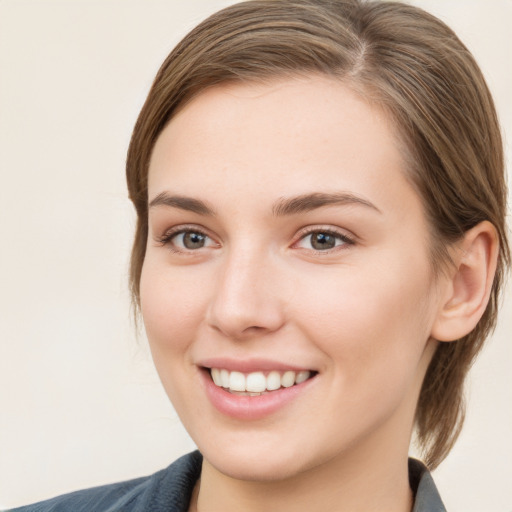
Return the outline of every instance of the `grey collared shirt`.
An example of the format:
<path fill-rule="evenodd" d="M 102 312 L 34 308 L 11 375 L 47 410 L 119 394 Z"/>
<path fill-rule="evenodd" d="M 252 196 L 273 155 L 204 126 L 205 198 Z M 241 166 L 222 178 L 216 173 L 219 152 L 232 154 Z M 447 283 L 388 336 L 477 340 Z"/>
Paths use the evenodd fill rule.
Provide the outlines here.
<path fill-rule="evenodd" d="M 446 512 L 446 509 L 441 499 L 431 475 L 427 468 L 419 461 L 411 458 L 409 461 L 409 476 L 410 486 L 415 497 L 414 502 L 413 512 Z"/>
<path fill-rule="evenodd" d="M 197 450 L 180 458 L 167 468 L 149 476 L 127 481 L 74 492 L 34 504 L 10 510 L 5 512 L 155 512 L 187 512 L 193 489 L 200 475 L 202 460 L 201 454 Z M 413 512 L 446 512 L 431 476 L 425 466 L 417 460 L 409 459 L 409 477 L 411 488 L 415 497 Z"/>

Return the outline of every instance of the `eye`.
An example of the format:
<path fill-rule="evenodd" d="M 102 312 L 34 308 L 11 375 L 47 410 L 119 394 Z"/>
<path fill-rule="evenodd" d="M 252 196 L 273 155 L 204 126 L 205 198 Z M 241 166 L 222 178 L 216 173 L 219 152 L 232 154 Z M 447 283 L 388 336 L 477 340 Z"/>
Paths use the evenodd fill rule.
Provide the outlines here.
<path fill-rule="evenodd" d="M 163 245 L 168 245 L 172 249 L 179 252 L 182 251 L 192 251 L 208 247 L 212 247 L 217 245 L 208 235 L 196 229 L 181 229 L 178 231 L 173 231 L 164 235 L 159 241 Z"/>
<path fill-rule="evenodd" d="M 176 234 L 171 239 L 176 246 L 190 250 L 198 249 L 203 247 L 207 244 L 208 237 L 202 233 L 198 232 L 189 231 Z"/>
<path fill-rule="evenodd" d="M 327 251 L 345 245 L 352 245 L 355 243 L 353 239 L 349 238 L 347 235 L 333 231 L 325 230 L 315 230 L 307 233 L 301 237 L 295 246 L 302 248 L 317 251 Z"/>

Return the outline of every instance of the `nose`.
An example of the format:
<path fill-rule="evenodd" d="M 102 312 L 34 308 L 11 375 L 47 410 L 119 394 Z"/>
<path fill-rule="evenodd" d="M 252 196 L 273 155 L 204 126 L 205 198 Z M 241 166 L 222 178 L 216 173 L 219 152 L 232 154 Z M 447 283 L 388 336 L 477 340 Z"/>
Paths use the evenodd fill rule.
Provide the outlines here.
<path fill-rule="evenodd" d="M 282 300 L 283 292 L 278 271 L 264 256 L 246 251 L 234 252 L 225 259 L 219 272 L 213 296 L 210 302 L 207 314 L 207 321 L 210 326 L 229 338 L 239 340 L 265 335 L 279 330 L 285 322 L 285 308 Z"/>

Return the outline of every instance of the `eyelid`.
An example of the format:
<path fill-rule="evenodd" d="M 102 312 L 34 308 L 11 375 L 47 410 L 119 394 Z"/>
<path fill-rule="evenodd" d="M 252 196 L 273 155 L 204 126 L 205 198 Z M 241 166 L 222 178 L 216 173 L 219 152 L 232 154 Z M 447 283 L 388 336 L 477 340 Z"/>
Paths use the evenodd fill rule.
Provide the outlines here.
<path fill-rule="evenodd" d="M 315 233 L 325 233 L 339 238 L 345 243 L 339 246 L 321 251 L 312 248 L 310 249 L 305 249 L 317 253 L 329 253 L 333 251 L 341 249 L 342 247 L 354 245 L 357 243 L 357 237 L 346 230 L 329 225 L 316 225 L 305 227 L 298 231 L 292 244 L 292 247 L 297 245 L 301 241 L 308 236 Z"/>
<path fill-rule="evenodd" d="M 182 224 L 180 225 L 174 226 L 164 231 L 164 232 L 161 236 L 156 235 L 154 238 L 155 242 L 162 246 L 171 245 L 171 240 L 176 236 L 183 233 L 190 232 L 200 233 L 211 240 L 217 245 L 219 245 L 214 236 L 212 236 L 210 232 L 201 226 L 193 224 Z M 195 252 L 193 251 L 181 250 L 175 249 L 176 251 L 181 252 Z"/>
<path fill-rule="evenodd" d="M 354 234 L 344 229 L 330 225 L 310 225 L 302 228 L 297 232 L 291 245 L 293 249 L 301 241 L 308 236 L 315 233 L 323 233 L 331 235 L 342 240 L 343 244 L 321 251 L 313 248 L 309 249 L 303 249 L 313 252 L 326 254 L 356 244 L 358 240 Z M 155 242 L 162 246 L 168 246 L 174 251 L 184 253 L 192 253 L 201 249 L 192 250 L 182 249 L 176 247 L 172 247 L 171 240 L 177 235 L 188 232 L 194 232 L 199 233 L 207 237 L 218 247 L 220 244 L 212 234 L 208 230 L 197 224 L 180 224 L 165 230 L 162 235 L 154 235 Z"/>

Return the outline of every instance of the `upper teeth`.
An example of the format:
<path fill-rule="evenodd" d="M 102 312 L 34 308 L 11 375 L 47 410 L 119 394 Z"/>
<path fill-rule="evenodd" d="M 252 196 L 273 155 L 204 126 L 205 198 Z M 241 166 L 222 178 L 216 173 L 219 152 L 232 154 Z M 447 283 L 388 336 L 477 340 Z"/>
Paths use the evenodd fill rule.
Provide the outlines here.
<path fill-rule="evenodd" d="M 262 372 L 254 372 L 247 374 L 235 371 L 230 371 L 223 369 L 211 368 L 211 375 L 214 382 L 217 386 L 225 388 L 231 391 L 242 392 L 259 393 L 276 390 L 282 387 L 286 388 L 305 381 L 310 377 L 311 371 L 301 371 L 297 372 L 289 370 L 282 373 L 275 371 L 271 371 L 266 375 Z"/>

